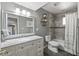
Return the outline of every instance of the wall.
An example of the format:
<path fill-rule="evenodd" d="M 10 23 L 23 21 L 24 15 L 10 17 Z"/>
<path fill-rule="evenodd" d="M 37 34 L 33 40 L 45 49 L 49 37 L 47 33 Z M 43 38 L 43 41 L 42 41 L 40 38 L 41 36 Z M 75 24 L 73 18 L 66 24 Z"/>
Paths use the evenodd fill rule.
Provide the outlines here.
<path fill-rule="evenodd" d="M 53 28 L 55 25 L 55 15 L 51 15 L 50 13 L 49 18 L 49 34 L 51 35 L 51 39 L 52 41 L 55 37 L 55 29 Z"/>
<path fill-rule="evenodd" d="M 65 37 L 65 27 L 63 26 L 62 17 L 63 19 L 63 14 L 58 14 L 60 15 L 56 15 L 55 20 L 55 29 L 54 27 L 55 31 L 55 38 L 58 39 L 63 39 L 64 41 Z"/>
<path fill-rule="evenodd" d="M 47 35 L 51 34 L 49 33 L 49 25 L 50 27 L 53 26 L 53 23 L 52 23 L 53 22 L 53 15 L 50 13 L 42 9 L 40 9 L 36 11 L 36 15 L 37 17 L 36 17 L 36 20 L 37 22 L 36 23 L 38 24 L 36 25 L 36 29 L 38 29 L 38 31 L 36 30 L 36 33 L 37 35 L 45 37 Z M 41 22 L 40 22 L 42 18 L 42 16 L 45 13 L 48 15 L 47 21 L 48 20 L 47 26 L 42 26 Z M 51 22 L 51 23 L 50 22 Z M 50 24 L 49 23 L 50 23 Z M 52 32 L 51 32 L 52 33 Z"/>

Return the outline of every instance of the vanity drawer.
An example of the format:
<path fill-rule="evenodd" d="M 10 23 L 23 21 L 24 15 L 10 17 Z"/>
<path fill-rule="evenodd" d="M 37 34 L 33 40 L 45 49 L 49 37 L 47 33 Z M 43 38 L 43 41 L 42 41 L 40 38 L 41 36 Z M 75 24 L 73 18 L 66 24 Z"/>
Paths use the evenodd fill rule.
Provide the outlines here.
<path fill-rule="evenodd" d="M 15 51 L 16 50 L 16 46 L 10 46 L 8 47 L 2 48 L 2 49 L 7 51 L 7 52 L 11 51 Z"/>
<path fill-rule="evenodd" d="M 3 56 L 17 56 L 16 52 L 12 51 L 13 52 L 7 52 L 2 55 Z"/>
<path fill-rule="evenodd" d="M 37 52 L 37 56 L 43 56 L 43 50 L 38 50 Z"/>
<path fill-rule="evenodd" d="M 8 46 L 10 47 L 3 48 L 1 49 L 6 50 L 6 52 L 2 55 L 5 56 L 16 56 L 16 46 Z"/>
<path fill-rule="evenodd" d="M 29 46 L 33 44 L 32 42 L 27 42 L 19 44 L 16 46 L 16 49 L 22 49 Z"/>
<path fill-rule="evenodd" d="M 39 43 L 43 43 L 43 39 L 38 39 L 37 42 Z"/>
<path fill-rule="evenodd" d="M 38 49 L 43 48 L 43 44 L 40 45 L 39 43 L 36 47 Z"/>
<path fill-rule="evenodd" d="M 43 44 L 43 39 L 38 39 L 34 42 L 37 44 Z"/>

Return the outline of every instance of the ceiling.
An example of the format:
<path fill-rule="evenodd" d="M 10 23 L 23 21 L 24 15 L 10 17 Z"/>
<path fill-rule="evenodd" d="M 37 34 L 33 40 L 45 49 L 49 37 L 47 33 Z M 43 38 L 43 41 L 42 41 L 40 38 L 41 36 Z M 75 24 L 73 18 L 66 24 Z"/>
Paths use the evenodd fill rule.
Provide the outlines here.
<path fill-rule="evenodd" d="M 37 10 L 46 4 L 48 3 L 46 2 L 16 2 L 16 3 L 25 7 L 31 9 L 35 11 Z"/>
<path fill-rule="evenodd" d="M 75 10 L 77 7 L 77 3 L 75 2 L 16 2 L 16 3 L 25 7 L 31 9 L 35 11 L 41 8 L 43 8 L 45 10 L 54 14 L 62 13 L 70 10 Z"/>
<path fill-rule="evenodd" d="M 59 2 L 53 3 L 51 2 L 49 3 L 43 7 L 42 8 L 54 14 L 62 13 L 67 11 L 74 10 L 77 8 L 77 3 L 73 2 Z"/>

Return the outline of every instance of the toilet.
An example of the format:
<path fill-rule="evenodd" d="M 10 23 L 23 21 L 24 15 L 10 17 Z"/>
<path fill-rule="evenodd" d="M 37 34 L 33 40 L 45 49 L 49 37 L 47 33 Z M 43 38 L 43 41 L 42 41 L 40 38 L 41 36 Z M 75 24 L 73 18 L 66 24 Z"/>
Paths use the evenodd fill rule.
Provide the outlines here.
<path fill-rule="evenodd" d="M 59 43 L 57 41 L 51 40 L 51 36 L 49 35 L 47 36 L 45 36 L 46 43 L 47 41 L 48 43 L 48 49 L 55 53 L 58 53 L 58 49 Z"/>

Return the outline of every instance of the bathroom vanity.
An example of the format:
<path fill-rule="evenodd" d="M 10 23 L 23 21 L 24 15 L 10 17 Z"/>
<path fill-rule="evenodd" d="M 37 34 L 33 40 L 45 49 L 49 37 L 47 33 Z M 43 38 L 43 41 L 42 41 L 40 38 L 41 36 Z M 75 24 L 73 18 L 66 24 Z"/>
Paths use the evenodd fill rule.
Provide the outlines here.
<path fill-rule="evenodd" d="M 35 23 L 35 18 L 32 14 L 31 15 L 32 11 L 28 9 L 23 7 L 23 6 L 16 5 L 15 3 L 1 3 L 1 8 L 2 6 L 1 11 L 2 18 L 1 21 L 1 41 L 0 39 L 1 43 L 0 49 L 1 47 L 0 55 L 5 56 L 42 56 L 43 54 L 43 46 L 44 42 L 43 44 L 43 38 L 39 36 L 37 36 L 34 34 L 31 33 L 35 33 L 35 28 L 36 30 Z M 28 15 L 21 12 L 24 11 L 29 12 L 29 16 L 26 16 Z M 20 13 L 15 12 L 18 10 L 16 9 L 21 9 L 20 12 Z M 8 7 L 9 5 L 9 9 Z M 13 5 L 15 6 L 12 6 Z M 18 7 L 15 7 L 16 6 Z"/>
<path fill-rule="evenodd" d="M 4 42 L 3 42 L 1 46 L 2 50 L 7 50 L 5 52 L 0 54 L 0 55 L 5 56 L 43 56 L 43 38 L 39 36 L 34 35 L 34 36 L 25 37 L 21 38 L 11 39 L 13 40 L 7 40 Z"/>

